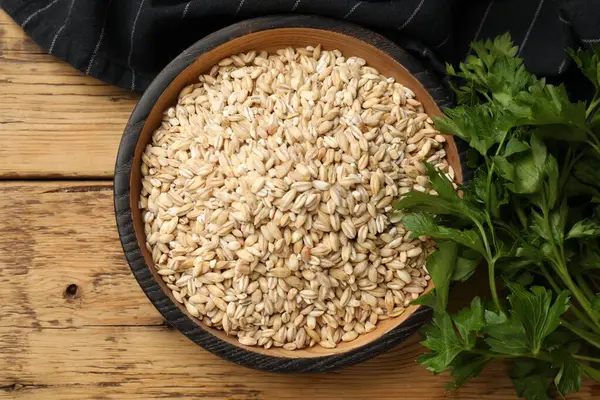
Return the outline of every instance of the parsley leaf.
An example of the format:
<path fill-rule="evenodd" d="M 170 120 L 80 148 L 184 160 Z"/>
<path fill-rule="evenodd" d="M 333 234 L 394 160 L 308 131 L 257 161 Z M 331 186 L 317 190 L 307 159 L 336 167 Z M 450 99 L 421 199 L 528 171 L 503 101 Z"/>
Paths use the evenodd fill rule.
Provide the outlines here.
<path fill-rule="evenodd" d="M 509 130 L 515 126 L 515 121 L 513 116 L 505 113 L 498 107 L 488 103 L 484 104 L 478 104 L 471 106 L 460 106 L 450 109 L 444 109 L 445 119 L 437 118 L 435 120 L 436 126 L 442 133 L 453 134 L 468 142 L 471 147 L 477 150 L 481 154 L 485 155 L 493 145 L 499 143 Z"/>
<path fill-rule="evenodd" d="M 501 213 L 501 208 L 508 203 L 508 192 L 503 185 L 501 181 L 494 176 L 490 180 L 489 172 L 479 168 L 474 177 L 468 184 L 463 192 L 464 196 L 463 197 L 467 202 L 484 205 L 494 217 L 499 217 Z"/>
<path fill-rule="evenodd" d="M 541 188 L 543 175 L 543 168 L 538 167 L 532 151 L 519 153 L 509 161 L 501 156 L 495 156 L 494 161 L 501 176 L 509 182 L 506 186 L 510 191 L 520 194 L 530 194 L 538 192 Z"/>
<path fill-rule="evenodd" d="M 479 235 L 473 230 L 461 230 L 445 227 L 437 224 L 434 218 L 429 215 L 420 213 L 418 214 L 411 214 L 404 217 L 402 221 L 405 227 L 419 236 L 428 236 L 434 239 L 446 240 L 450 240 L 472 249 L 483 255 L 487 254 Z"/>
<path fill-rule="evenodd" d="M 435 310 L 437 307 L 438 302 L 437 301 L 437 297 L 434 289 L 424 294 L 419 296 L 417 299 L 412 301 L 410 305 L 422 305 L 430 308 Z"/>
<path fill-rule="evenodd" d="M 579 256 L 578 261 L 579 266 L 584 269 L 600 269 L 600 253 L 599 246 L 596 245 L 592 246 L 584 246 L 583 250 Z"/>
<path fill-rule="evenodd" d="M 452 364 L 452 369 L 451 374 L 455 379 L 451 384 L 447 385 L 447 388 L 452 388 L 457 389 L 467 381 L 478 376 L 482 371 L 486 364 L 487 364 L 494 359 L 492 357 L 466 352 L 461 352 L 455 359 Z"/>
<path fill-rule="evenodd" d="M 600 236 L 600 222 L 588 219 L 583 220 L 579 221 L 569 230 L 566 239 L 570 239 L 588 237 L 595 237 Z"/>
<path fill-rule="evenodd" d="M 510 156 L 514 154 L 520 153 L 526 151 L 528 151 L 530 148 L 527 143 L 515 138 L 511 138 L 508 142 L 505 149 L 504 156 L 505 158 Z"/>
<path fill-rule="evenodd" d="M 474 272 L 478 265 L 480 265 L 483 261 L 483 256 L 479 253 L 475 251 L 468 249 L 462 248 L 457 259 L 453 277 L 452 278 L 453 281 L 464 281 L 468 279 Z"/>
<path fill-rule="evenodd" d="M 474 220 L 479 221 L 483 219 L 481 211 L 464 202 L 459 198 L 452 200 L 445 199 L 440 196 L 435 196 L 416 191 L 411 191 L 395 204 L 394 208 L 398 210 L 405 210 L 413 212 L 420 212 L 435 215 L 452 215 L 465 220 Z"/>
<path fill-rule="evenodd" d="M 435 373 L 440 373 L 447 369 L 456 356 L 463 350 L 463 345 L 456 335 L 450 315 L 446 311 L 435 315 L 431 324 L 422 331 L 427 338 L 420 343 L 433 352 L 421 356 L 417 361 L 431 371 Z"/>
<path fill-rule="evenodd" d="M 547 156 L 544 168 L 545 172 L 547 178 L 544 184 L 544 193 L 546 197 L 548 205 L 551 208 L 555 207 L 560 195 L 559 180 L 559 174 L 558 163 L 556 159 L 552 154 Z"/>
<path fill-rule="evenodd" d="M 588 156 L 589 157 L 584 157 L 577 162 L 574 167 L 573 172 L 574 177 L 584 184 L 586 184 L 594 188 L 600 188 L 600 160 L 594 157 Z"/>
<path fill-rule="evenodd" d="M 440 171 L 435 169 L 430 165 L 426 163 L 424 164 L 428 171 L 431 187 L 439 194 L 435 196 L 417 191 L 412 191 L 405 194 L 403 198 L 394 205 L 395 210 L 406 210 L 412 212 L 418 212 L 436 215 L 452 215 L 467 221 L 483 221 L 484 217 L 481 210 L 468 202 L 463 201 L 455 190 L 450 180 Z"/>
<path fill-rule="evenodd" d="M 560 350 L 552 353 L 553 365 L 559 370 L 554 379 L 557 388 L 560 394 L 564 396 L 570 392 L 579 391 L 581 384 L 581 378 L 580 374 L 579 363 L 572 357 L 570 353 L 564 350 Z"/>
<path fill-rule="evenodd" d="M 549 400 L 548 389 L 553 377 L 553 372 L 551 366 L 543 361 L 526 359 L 517 359 L 512 365 L 510 375 L 518 395 L 529 400 Z"/>
<path fill-rule="evenodd" d="M 564 239 L 564 233 L 566 222 L 568 215 L 568 209 L 567 202 L 565 201 L 561 203 L 561 206 L 554 210 L 550 214 L 550 224 L 553 240 L 559 243 L 562 243 Z"/>
<path fill-rule="evenodd" d="M 448 73 L 463 80 L 465 84 L 461 86 L 452 85 L 456 93 L 460 103 L 472 104 L 477 103 L 480 97 L 489 98 L 490 93 L 499 101 L 510 98 L 530 85 L 535 81 L 535 77 L 525 69 L 522 59 L 515 57 L 519 49 L 513 44 L 509 34 L 505 34 L 494 39 L 473 43 L 472 48 L 476 55 L 469 55 L 464 63 L 460 63 L 458 72 L 450 65 L 448 65 Z"/>
<path fill-rule="evenodd" d="M 558 327 L 560 317 L 567 311 L 568 307 L 569 297 L 566 291 L 559 293 L 557 298 L 552 305 L 552 291 L 546 289 L 540 286 L 533 287 L 528 290 L 522 286 L 514 283 L 508 285 L 512 293 L 508 298 L 513 308 L 512 316 L 519 321 L 524 330 L 527 348 L 536 356 L 542 348 L 542 344 L 545 338 Z"/>
<path fill-rule="evenodd" d="M 472 301 L 470 307 L 462 309 L 452 318 L 456 326 L 456 328 L 459 333 L 461 340 L 465 349 L 470 349 L 475 346 L 477 333 L 481 331 L 485 326 L 486 322 L 484 316 L 484 309 L 481 301 L 479 297 L 475 297 Z"/>
<path fill-rule="evenodd" d="M 431 164 L 425 163 L 423 164 L 427 170 L 430 182 L 431 187 L 437 192 L 439 197 L 453 202 L 460 201 L 460 198 L 453 187 L 452 182 L 448 178 L 443 172 L 439 170 L 434 168 Z"/>
<path fill-rule="evenodd" d="M 448 241 L 442 241 L 438 243 L 438 249 L 431 254 L 427 261 L 427 267 L 435 286 L 435 290 L 437 305 L 436 310 L 441 311 L 446 310 L 449 290 L 456 263 L 458 252 L 458 244 Z"/>
<path fill-rule="evenodd" d="M 588 52 L 581 49 L 575 51 L 571 49 L 567 49 L 569 54 L 583 73 L 592 83 L 596 89 L 600 89 L 600 46 L 594 46 L 593 53 Z"/>
<path fill-rule="evenodd" d="M 438 250 L 431 254 L 427 261 L 427 267 L 435 286 L 434 289 L 412 301 L 411 304 L 427 306 L 437 311 L 444 311 L 447 305 L 448 294 L 451 281 L 463 281 L 468 279 L 472 275 L 476 268 L 483 261 L 483 257 L 478 253 L 468 248 L 460 247 L 454 242 L 443 241 L 438 243 Z M 458 253 L 455 257 L 454 250 L 456 246 L 458 249 Z"/>
<path fill-rule="evenodd" d="M 484 331 L 487 336 L 484 341 L 489 345 L 491 351 L 501 354 L 522 355 L 529 351 L 525 343 L 525 331 L 521 323 L 517 318 L 513 317 L 508 318 L 503 312 L 496 313 L 488 310 L 485 312 L 486 326 Z"/>
<path fill-rule="evenodd" d="M 532 109 L 531 114 L 522 122 L 532 125 L 539 125 L 562 124 L 571 126 L 585 131 L 587 130 L 586 113 L 586 104 L 583 102 L 571 103 L 564 85 L 554 86 L 541 83 L 531 86 L 527 92 L 522 92 L 514 98 L 517 102 L 528 105 Z"/>
<path fill-rule="evenodd" d="M 445 311 L 436 313 L 432 324 L 422 331 L 427 337 L 421 344 L 431 350 L 431 353 L 425 354 L 418 359 L 419 363 L 425 366 L 434 373 L 439 373 L 453 366 L 453 361 L 461 352 L 472 350 L 476 343 L 476 336 L 485 325 L 484 310 L 480 299 L 476 297 L 472 301 L 471 306 L 461 309 L 457 315 L 452 317 Z"/>
<path fill-rule="evenodd" d="M 578 128 L 573 127 L 568 125 L 541 125 L 536 128 L 536 133 L 541 137 L 545 139 L 556 140 L 571 142 L 586 142 L 588 137 L 586 132 Z"/>

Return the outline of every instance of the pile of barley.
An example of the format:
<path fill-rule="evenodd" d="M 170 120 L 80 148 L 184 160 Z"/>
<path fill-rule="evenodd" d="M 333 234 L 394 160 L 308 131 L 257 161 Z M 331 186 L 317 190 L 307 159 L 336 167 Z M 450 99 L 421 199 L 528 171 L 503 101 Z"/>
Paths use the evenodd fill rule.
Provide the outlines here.
<path fill-rule="evenodd" d="M 434 244 L 425 238 L 413 239 L 401 224 L 387 218 L 393 201 L 410 190 L 429 191 L 423 160 L 433 163 L 453 178 L 453 172 L 445 160 L 444 137 L 438 134 L 412 91 L 368 66 L 363 59 L 343 56 L 338 50 L 324 51 L 319 46 L 298 49 L 286 48 L 273 54 L 251 52 L 226 58 L 179 94 L 178 105 L 165 111 L 163 121 L 143 154 L 141 203 L 148 246 L 157 269 L 177 301 L 184 304 L 189 313 L 211 326 L 233 335 L 244 345 L 274 346 L 292 350 L 317 345 L 332 349 L 341 341 L 350 341 L 375 329 L 378 321 L 400 315 L 429 283 L 424 261 Z"/>

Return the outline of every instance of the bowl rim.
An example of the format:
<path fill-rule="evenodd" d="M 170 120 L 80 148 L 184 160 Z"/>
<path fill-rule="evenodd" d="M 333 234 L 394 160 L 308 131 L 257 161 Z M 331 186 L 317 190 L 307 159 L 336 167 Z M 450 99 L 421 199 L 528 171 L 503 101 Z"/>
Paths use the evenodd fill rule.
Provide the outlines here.
<path fill-rule="evenodd" d="M 316 16 L 300 15 L 282 15 L 257 18 L 236 23 L 203 38 L 185 50 L 160 72 L 137 103 L 126 126 L 119 148 L 115 167 L 114 190 L 115 212 L 120 241 L 131 269 L 137 281 L 153 304 L 169 323 L 190 339 L 212 353 L 233 362 L 247 367 L 268 371 L 299 372 L 316 372 L 329 370 L 356 363 L 375 356 L 398 344 L 418 329 L 431 315 L 431 309 L 422 306 L 417 307 L 407 318 L 392 329 L 371 341 L 344 352 L 307 357 L 284 357 L 266 354 L 242 345 L 233 344 L 218 337 L 204 329 L 164 292 L 154 278 L 151 268 L 146 263 L 135 232 L 130 201 L 131 177 L 135 150 L 146 120 L 162 93 L 175 79 L 184 70 L 201 55 L 220 46 L 233 39 L 252 33 L 276 29 L 289 28 L 313 29 L 333 32 L 358 39 L 382 51 L 402 65 L 422 85 L 439 108 L 450 105 L 445 91 L 433 74 L 424 68 L 421 63 L 393 42 L 369 30 L 353 24 Z"/>

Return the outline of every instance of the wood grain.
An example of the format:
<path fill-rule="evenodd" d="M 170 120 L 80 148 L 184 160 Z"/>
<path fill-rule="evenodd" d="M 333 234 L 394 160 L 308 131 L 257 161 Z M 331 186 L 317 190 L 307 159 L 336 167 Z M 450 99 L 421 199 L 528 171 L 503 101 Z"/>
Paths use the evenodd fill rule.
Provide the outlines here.
<path fill-rule="evenodd" d="M 3 239 L 0 245 L 0 327 L 58 327 L 62 328 L 94 325 L 137 325 L 160 324 L 163 320 L 141 292 L 126 263 L 118 241 L 112 209 L 112 185 L 108 182 L 89 182 L 57 183 L 35 182 L 0 183 L 0 235 Z M 70 295 L 65 292 L 70 284 L 78 285 L 77 293 Z"/>
<path fill-rule="evenodd" d="M 443 385 L 447 378 L 435 377 L 418 367 L 414 360 L 421 353 L 417 343 L 408 343 L 380 357 L 337 373 L 305 375 L 272 374 L 249 370 L 224 361 L 194 345 L 177 331 L 161 327 L 86 327 L 77 329 L 31 329 L 15 331 L 10 328 L 0 328 L 0 353 L 3 372 L 0 382 L 0 398 L 11 396 L 22 399 L 51 397 L 62 399 L 99 398 L 122 399 L 191 396 L 195 398 L 240 399 L 360 399 L 443 399 L 447 398 L 504 400 L 514 397 L 512 386 L 506 377 L 501 364 L 491 367 L 482 378 L 466 386 L 457 394 L 444 392 Z M 585 388 L 582 394 L 572 399 L 591 399 L 591 388 Z"/>
<path fill-rule="evenodd" d="M 116 152 L 124 126 L 137 99 L 137 95 L 103 83 L 84 74 L 67 64 L 42 52 L 4 12 L 0 10 L 0 158 L 0 178 L 74 177 L 87 178 L 112 178 Z"/>
<path fill-rule="evenodd" d="M 206 399 L 246 399 L 303 398 L 328 400 L 342 397 L 346 399 L 472 399 L 501 400 L 514 398 L 514 391 L 501 363 L 493 365 L 482 376 L 455 393 L 443 390 L 448 377 L 435 377 L 414 362 L 422 350 L 415 336 L 403 345 L 373 360 L 335 373 L 296 376 L 252 371 L 224 361 L 208 353 L 165 324 L 136 283 L 123 257 L 115 229 L 110 183 L 101 182 L 0 182 L 0 218 L 2 222 L 0 251 L 0 399 L 54 398 L 59 399 L 125 399 L 187 396 Z M 579 394 L 568 399 L 591 399 L 600 397 L 600 385 L 587 383 Z M 66 289 L 72 284 L 78 285 L 73 293 Z"/>

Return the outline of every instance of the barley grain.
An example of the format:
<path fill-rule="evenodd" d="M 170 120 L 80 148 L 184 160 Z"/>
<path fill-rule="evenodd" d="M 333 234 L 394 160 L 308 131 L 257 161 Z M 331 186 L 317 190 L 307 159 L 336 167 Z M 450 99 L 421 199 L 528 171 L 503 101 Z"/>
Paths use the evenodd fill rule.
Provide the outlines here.
<path fill-rule="evenodd" d="M 195 84 L 182 89 L 176 104 L 164 112 L 163 121 L 142 155 L 142 185 L 140 202 L 147 242 L 156 269 L 178 302 L 183 304 L 190 315 L 233 336 L 245 346 L 280 347 L 290 351 L 316 345 L 330 349 L 376 329 L 377 321 L 400 315 L 413 298 L 424 292 L 430 277 L 425 267 L 426 256 L 433 248 L 427 237 L 413 240 L 396 216 L 386 216 L 394 200 L 413 189 L 433 194 L 422 159 L 435 164 L 453 180 L 455 173 L 445 160 L 444 137 L 437 132 L 412 91 L 383 76 L 356 57 L 343 58 L 340 52 L 323 49 L 319 46 L 300 49 L 283 49 L 272 54 L 252 52 L 224 58 Z"/>

